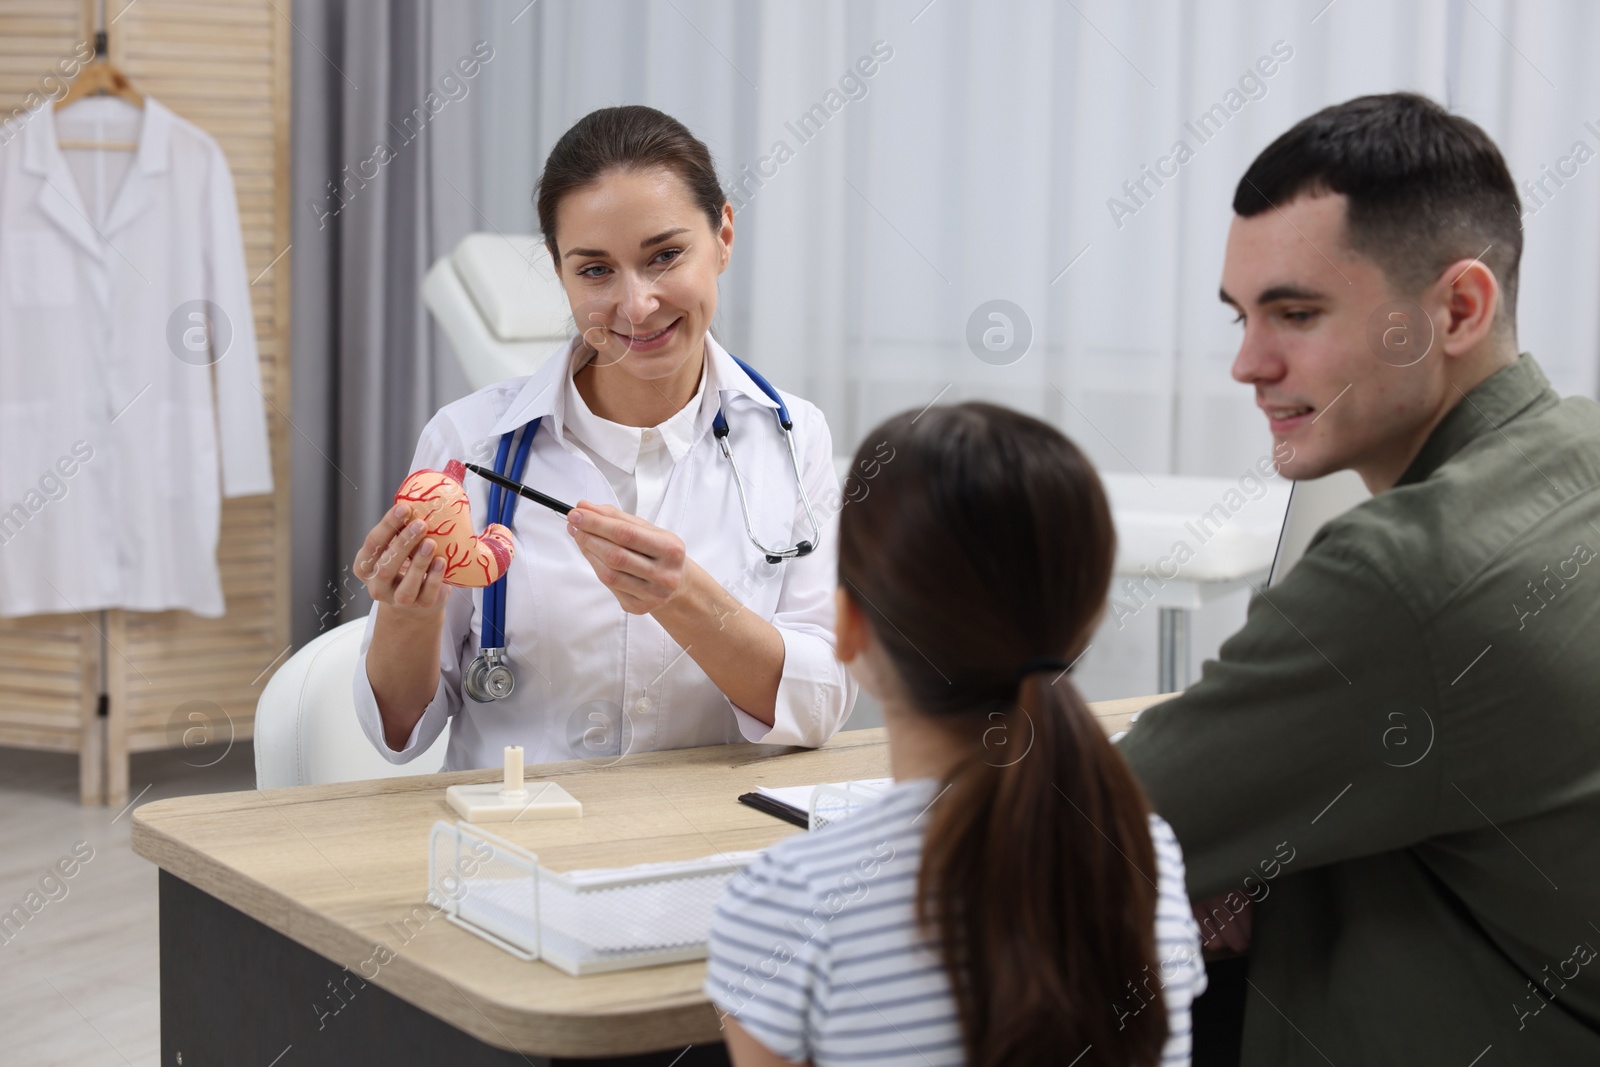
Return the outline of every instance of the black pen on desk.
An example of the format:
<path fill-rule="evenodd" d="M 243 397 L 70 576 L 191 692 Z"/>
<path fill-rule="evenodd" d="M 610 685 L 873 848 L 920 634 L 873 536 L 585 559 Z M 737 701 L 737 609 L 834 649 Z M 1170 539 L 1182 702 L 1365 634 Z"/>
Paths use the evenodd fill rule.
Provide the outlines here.
<path fill-rule="evenodd" d="M 573 506 L 531 488 L 523 484 L 476 464 L 466 463 L 464 468 L 489 481 L 565 516 L 569 512 L 574 510 Z"/>

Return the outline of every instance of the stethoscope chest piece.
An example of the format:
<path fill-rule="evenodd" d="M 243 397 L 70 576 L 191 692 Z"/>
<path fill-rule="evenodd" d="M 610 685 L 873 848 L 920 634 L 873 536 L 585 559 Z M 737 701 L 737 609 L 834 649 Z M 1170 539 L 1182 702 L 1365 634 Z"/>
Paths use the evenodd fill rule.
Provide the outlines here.
<path fill-rule="evenodd" d="M 506 659 L 506 649 L 502 647 L 482 648 L 468 666 L 463 679 L 463 689 L 470 698 L 478 702 L 486 703 L 509 698 L 515 689 L 515 679 Z"/>

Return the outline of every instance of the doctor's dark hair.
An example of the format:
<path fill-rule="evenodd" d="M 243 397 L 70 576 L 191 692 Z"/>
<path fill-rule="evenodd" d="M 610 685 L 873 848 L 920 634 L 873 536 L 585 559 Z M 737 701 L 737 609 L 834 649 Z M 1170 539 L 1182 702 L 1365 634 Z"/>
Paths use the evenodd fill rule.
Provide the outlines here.
<path fill-rule="evenodd" d="M 1017 678 L 1020 665 L 1039 656 L 1074 660 L 1084 650 L 1106 601 L 1116 540 L 1106 495 L 1089 462 L 1063 434 L 1039 420 L 997 405 L 968 403 L 895 416 L 867 435 L 851 469 L 880 468 L 863 495 L 840 511 L 839 576 L 844 593 L 864 614 L 918 717 L 965 740 L 968 750 L 930 809 L 917 895 L 917 922 L 941 957 L 958 1010 L 968 1064 L 985 1067 L 1061 1062 L 1090 1045 L 1079 1066 L 1157 1064 L 1168 1030 L 1155 940 L 1156 868 L 1145 794 L 1063 670 L 1034 671 Z M 1137 1012 L 1117 1011 L 1129 987 L 1155 998 Z"/>
<path fill-rule="evenodd" d="M 557 207 L 564 196 L 587 186 L 613 170 L 640 170 L 663 166 L 678 175 L 708 219 L 714 233 L 721 229 L 723 207 L 728 201 L 719 184 L 710 152 L 679 120 L 648 106 L 628 105 L 595 110 L 578 121 L 557 142 L 549 154 L 534 193 L 540 227 L 548 249 L 559 269 L 556 223 Z"/>
<path fill-rule="evenodd" d="M 1253 217 L 1306 194 L 1338 193 L 1347 197 L 1346 241 L 1350 248 L 1378 264 L 1395 291 L 1407 296 L 1420 295 L 1452 262 L 1477 257 L 1492 270 L 1503 292 L 1495 325 L 1514 330 L 1522 239 L 1521 206 L 1515 183 L 1498 148 L 1481 127 L 1416 93 L 1393 93 L 1358 97 L 1324 109 L 1298 122 L 1260 153 L 1237 185 L 1232 207 L 1240 217 Z"/>

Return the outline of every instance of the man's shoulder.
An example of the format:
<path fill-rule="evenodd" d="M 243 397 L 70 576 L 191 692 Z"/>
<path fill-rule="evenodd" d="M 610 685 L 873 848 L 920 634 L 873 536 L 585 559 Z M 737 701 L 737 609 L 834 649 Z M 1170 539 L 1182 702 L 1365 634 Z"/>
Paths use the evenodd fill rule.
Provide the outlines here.
<path fill-rule="evenodd" d="M 1473 440 L 1424 479 L 1382 492 L 1324 525 L 1307 550 L 1354 561 L 1372 571 L 1422 619 L 1508 566 L 1530 565 L 1535 573 L 1558 548 L 1565 554 L 1588 528 L 1591 546 L 1600 550 L 1600 405 L 1586 398 L 1570 397 L 1549 403 Z"/>

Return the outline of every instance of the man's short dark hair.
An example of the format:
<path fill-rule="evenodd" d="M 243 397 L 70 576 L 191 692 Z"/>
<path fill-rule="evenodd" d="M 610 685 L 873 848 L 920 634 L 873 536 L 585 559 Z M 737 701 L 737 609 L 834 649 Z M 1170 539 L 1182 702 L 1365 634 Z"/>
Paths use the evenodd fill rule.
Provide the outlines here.
<path fill-rule="evenodd" d="M 1232 206 L 1239 216 L 1252 217 L 1304 194 L 1339 193 L 1347 197 L 1346 244 L 1380 265 L 1393 289 L 1411 297 L 1420 294 L 1452 262 L 1476 256 L 1492 270 L 1501 286 L 1503 323 L 1514 327 L 1518 272 L 1522 246 L 1521 207 L 1515 184 L 1498 148 L 1480 127 L 1416 93 L 1361 96 L 1306 117 L 1263 150 L 1238 184 Z"/>

